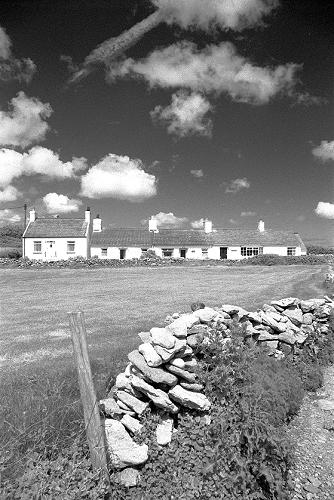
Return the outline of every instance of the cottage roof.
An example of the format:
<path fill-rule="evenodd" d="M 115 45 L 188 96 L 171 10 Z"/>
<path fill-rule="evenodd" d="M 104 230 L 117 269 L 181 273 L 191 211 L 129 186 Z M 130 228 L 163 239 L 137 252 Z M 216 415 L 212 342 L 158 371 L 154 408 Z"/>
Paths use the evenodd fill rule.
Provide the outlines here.
<path fill-rule="evenodd" d="M 35 222 L 30 222 L 24 234 L 23 238 L 70 238 L 85 237 L 86 235 L 88 224 L 84 219 L 66 218 L 36 218 Z"/>
<path fill-rule="evenodd" d="M 304 251 L 305 247 L 299 235 L 296 233 L 285 231 L 266 230 L 262 232 L 256 230 L 234 229 L 219 229 L 215 230 L 211 233 L 205 233 L 204 230 L 186 229 L 159 229 L 159 233 L 150 233 L 147 229 L 125 228 L 120 228 L 116 229 L 106 229 L 92 234 L 91 247 L 149 247 L 153 244 L 159 247 L 181 247 L 198 246 L 202 247 L 219 246 L 301 246 Z"/>

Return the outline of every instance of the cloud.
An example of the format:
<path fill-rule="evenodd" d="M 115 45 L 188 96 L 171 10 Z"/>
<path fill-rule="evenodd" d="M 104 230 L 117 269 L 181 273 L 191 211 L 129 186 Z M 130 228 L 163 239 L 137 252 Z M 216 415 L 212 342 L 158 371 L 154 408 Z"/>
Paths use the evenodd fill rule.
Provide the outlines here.
<path fill-rule="evenodd" d="M 62 179 L 75 177 L 77 172 L 87 167 L 85 158 L 73 158 L 71 162 L 63 162 L 59 159 L 59 155 L 51 150 L 40 146 L 35 146 L 27 152 L 22 153 L 6 148 L 0 149 L 0 169 L 1 173 L 0 182 L 0 187 L 5 188 L 10 185 L 13 179 L 25 175 L 31 175 L 40 174 L 47 177 Z"/>
<path fill-rule="evenodd" d="M 0 202 L 7 202 L 14 201 L 23 193 L 21 193 L 13 186 L 9 185 L 2 190 L 0 190 Z"/>
<path fill-rule="evenodd" d="M 239 192 L 239 191 L 243 189 L 247 189 L 250 187 L 250 183 L 247 179 L 246 177 L 244 178 L 237 178 L 231 181 L 225 190 L 225 193 L 230 193 L 234 194 Z"/>
<path fill-rule="evenodd" d="M 190 170 L 191 175 L 192 175 L 196 178 L 201 178 L 205 175 L 204 174 L 202 169 L 193 169 L 195 170 Z"/>
<path fill-rule="evenodd" d="M 243 217 L 252 217 L 257 215 L 257 213 L 252 211 L 243 211 L 245 212 L 241 212 L 240 216 Z"/>
<path fill-rule="evenodd" d="M 17 214 L 13 213 L 13 211 L 8 209 L 1 209 L 0 212 L 0 222 L 11 223 L 15 223 L 21 221 L 21 216 Z"/>
<path fill-rule="evenodd" d="M 168 23 L 175 23 L 184 28 L 199 28 L 206 31 L 213 27 L 218 27 L 222 29 L 232 29 L 238 31 L 261 23 L 263 17 L 269 14 L 279 4 L 278 0 L 179 0 L 151 0 L 162 12 L 165 18 Z"/>
<path fill-rule="evenodd" d="M 208 100 L 200 94 L 194 92 L 190 94 L 180 90 L 178 93 L 172 95 L 172 101 L 170 105 L 164 108 L 161 106 L 156 106 L 154 110 L 150 113 L 153 120 L 159 122 L 166 123 L 168 134 L 173 134 L 179 137 L 183 137 L 193 135 L 211 136 L 212 130 L 212 121 L 205 116 L 212 110 L 212 106 Z"/>
<path fill-rule="evenodd" d="M 334 219 L 334 204 L 327 202 L 319 202 L 315 210 L 315 213 L 320 217 L 328 219 Z"/>
<path fill-rule="evenodd" d="M 60 213 L 77 212 L 82 204 L 82 201 L 77 199 L 70 199 L 65 195 L 54 193 L 49 193 L 43 197 L 43 201 L 47 209 L 47 213 Z"/>
<path fill-rule="evenodd" d="M 82 177 L 81 191 L 81 195 L 90 198 L 113 198 L 125 200 L 132 202 L 139 202 L 157 195 L 157 178 L 152 174 L 145 172 L 142 162 L 138 159 L 131 159 L 126 156 L 119 156 L 115 154 L 109 154 L 103 158 L 100 162 L 90 168 L 88 172 Z"/>
<path fill-rule="evenodd" d="M 313 155 L 317 158 L 318 158 L 324 162 L 332 160 L 334 160 L 334 141 L 327 141 L 323 140 L 319 146 L 315 147 L 312 151 Z"/>
<path fill-rule="evenodd" d="M 10 102 L 10 111 L 0 111 L 0 145 L 18 146 L 24 148 L 36 142 L 44 140 L 46 134 L 50 127 L 45 120 L 52 114 L 52 109 L 49 103 L 43 103 L 36 98 L 28 98 L 22 90 Z"/>
<path fill-rule="evenodd" d="M 302 65 L 290 63 L 273 67 L 268 66 L 262 67 L 255 65 L 248 59 L 238 54 L 234 45 L 229 42 L 223 42 L 218 45 L 210 45 L 199 51 L 194 43 L 183 41 L 164 48 L 155 50 L 145 58 L 137 61 L 130 59 L 112 63 L 109 68 L 108 78 L 110 81 L 124 76 L 141 78 L 147 81 L 151 87 L 158 86 L 164 88 L 185 88 L 192 91 L 215 95 L 226 94 L 236 101 L 252 104 L 265 104 L 278 94 L 290 94 L 297 82 L 296 74 Z"/>
<path fill-rule="evenodd" d="M 204 227 L 204 223 L 205 219 L 204 218 L 200 218 L 202 219 L 196 220 L 191 222 L 191 227 L 195 229 L 200 229 Z"/>
<path fill-rule="evenodd" d="M 12 53 L 11 48 L 12 43 L 4 28 L 0 27 L 0 81 L 6 81 L 17 80 L 21 82 L 29 83 L 31 80 L 36 70 L 36 64 L 29 58 L 22 59 L 20 60 L 15 58 Z"/>
<path fill-rule="evenodd" d="M 154 215 L 154 217 L 157 221 L 157 225 L 159 226 L 172 227 L 179 227 L 181 226 L 188 221 L 188 218 L 184 217 L 179 217 L 175 216 L 172 212 L 167 213 L 161 212 L 157 213 L 159 214 Z M 147 219 L 143 219 L 141 222 L 142 225 L 146 225 L 149 221 Z"/>

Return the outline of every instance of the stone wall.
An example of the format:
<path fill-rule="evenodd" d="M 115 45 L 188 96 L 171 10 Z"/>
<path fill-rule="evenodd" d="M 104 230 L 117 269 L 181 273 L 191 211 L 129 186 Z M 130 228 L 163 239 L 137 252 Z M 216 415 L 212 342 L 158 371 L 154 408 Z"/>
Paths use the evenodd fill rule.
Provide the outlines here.
<path fill-rule="evenodd" d="M 236 329 L 242 332 L 245 342 L 256 343 L 266 348 L 268 355 L 273 356 L 279 360 L 290 354 L 297 355 L 310 335 L 325 336 L 329 333 L 329 318 L 334 314 L 334 303 L 330 297 L 302 300 L 292 297 L 272 301 L 253 313 L 238 306 L 224 304 L 220 307 L 214 308 L 206 307 L 200 303 L 191 304 L 192 312 L 184 314 L 175 313 L 167 317 L 165 327 L 154 327 L 148 332 L 139 333 L 141 343 L 138 348 L 127 355 L 129 362 L 124 372 L 118 375 L 112 388 L 106 399 L 100 401 L 100 407 L 105 417 L 104 421 L 107 446 L 112 465 L 119 470 L 119 481 L 128 486 L 135 486 L 140 479 L 138 468 L 148 460 L 148 448 L 146 444 L 138 445 L 133 438 L 143 430 L 141 420 L 149 405 L 160 413 L 160 421 L 156 429 L 156 441 L 161 446 L 168 446 L 173 437 L 175 417 L 182 406 L 202 412 L 205 419 L 209 424 L 211 403 L 203 393 L 204 387 L 198 382 L 196 368 L 199 362 L 196 355 L 196 348 L 202 343 L 210 343 L 213 332 L 218 332 L 222 343 L 228 345 Z"/>

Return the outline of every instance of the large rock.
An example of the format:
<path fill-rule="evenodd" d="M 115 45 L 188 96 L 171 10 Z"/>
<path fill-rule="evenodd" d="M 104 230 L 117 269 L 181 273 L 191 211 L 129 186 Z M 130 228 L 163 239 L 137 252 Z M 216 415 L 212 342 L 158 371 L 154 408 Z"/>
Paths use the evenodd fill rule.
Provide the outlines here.
<path fill-rule="evenodd" d="M 158 367 L 158 368 L 149 367 L 144 358 L 137 349 L 128 354 L 128 358 L 131 363 L 139 370 L 143 373 L 146 378 L 155 383 L 160 384 L 165 384 L 169 386 L 174 386 L 177 382 L 177 377 L 171 373 Z"/>
<path fill-rule="evenodd" d="M 187 344 L 193 349 L 195 348 L 203 342 L 204 337 L 203 333 L 198 333 L 196 334 L 188 335 L 187 340 Z"/>
<path fill-rule="evenodd" d="M 177 413 L 178 407 L 173 403 L 165 392 L 160 389 L 155 388 L 141 379 L 135 376 L 131 376 L 131 384 L 139 391 L 143 393 L 150 399 L 151 399 L 155 406 L 156 406 L 172 413 Z"/>
<path fill-rule="evenodd" d="M 168 363 L 168 364 L 165 365 L 168 370 L 172 373 L 176 375 L 180 378 L 180 377 L 190 383 L 195 383 L 196 381 L 196 376 L 195 374 L 182 369 L 172 365 Z"/>
<path fill-rule="evenodd" d="M 171 349 L 167 349 L 162 347 L 158 345 L 155 345 L 154 348 L 159 355 L 162 359 L 164 364 L 165 363 L 169 361 L 174 357 L 177 355 L 178 357 L 182 355 L 185 351 L 187 346 L 186 341 L 185 339 L 176 339 L 176 341 L 175 346 Z"/>
<path fill-rule="evenodd" d="M 143 343 L 149 342 L 151 341 L 151 337 L 150 332 L 142 332 L 138 333 L 138 335 Z"/>
<path fill-rule="evenodd" d="M 204 309 L 199 309 L 195 311 L 192 313 L 194 317 L 198 319 L 200 322 L 205 324 L 209 323 L 215 319 L 219 314 L 218 312 L 213 309 L 209 307 L 205 307 Z"/>
<path fill-rule="evenodd" d="M 309 312 L 310 313 L 304 313 L 303 316 L 303 324 L 306 325 L 311 325 L 313 321 L 313 314 Z"/>
<path fill-rule="evenodd" d="M 294 336 L 297 344 L 301 345 L 304 344 L 304 343 L 308 337 L 308 334 L 305 332 L 301 330 L 298 332 L 294 332 Z"/>
<path fill-rule="evenodd" d="M 259 315 L 260 314 L 262 321 L 263 324 L 268 326 L 274 330 L 275 331 L 280 333 L 286 330 L 286 325 L 285 323 L 281 323 L 274 319 L 271 313 L 270 312 L 266 313 L 267 312 L 260 311 Z"/>
<path fill-rule="evenodd" d="M 257 312 L 249 312 L 247 315 L 248 319 L 253 323 L 262 323 L 262 320 L 260 314 Z"/>
<path fill-rule="evenodd" d="M 292 307 L 284 310 L 282 314 L 288 317 L 293 324 L 297 326 L 299 326 L 302 324 L 303 320 L 303 315 L 302 310 L 296 307 Z"/>
<path fill-rule="evenodd" d="M 131 391 L 131 387 L 128 376 L 124 373 L 120 373 L 116 378 L 115 385 L 117 389 L 124 390 L 124 389 L 127 390 Z"/>
<path fill-rule="evenodd" d="M 195 383 L 190 383 L 181 381 L 180 383 L 181 387 L 187 390 L 194 392 L 201 392 L 204 388 L 205 387 L 201 384 Z"/>
<path fill-rule="evenodd" d="M 138 351 L 143 355 L 147 364 L 151 367 L 155 367 L 160 366 L 163 362 L 162 358 L 159 355 L 151 343 L 143 343 L 138 347 Z"/>
<path fill-rule="evenodd" d="M 174 347 L 176 340 L 176 339 L 171 332 L 171 331 L 166 328 L 161 328 L 155 327 L 150 330 L 151 342 L 156 345 L 159 345 L 165 348 L 170 349 Z"/>
<path fill-rule="evenodd" d="M 208 326 L 203 324 L 198 324 L 196 325 L 195 325 L 188 330 L 188 336 L 191 335 L 195 334 L 200 333 L 204 335 L 208 332 Z"/>
<path fill-rule="evenodd" d="M 106 419 L 104 423 L 105 429 L 106 440 L 111 462 L 116 468 L 121 469 L 129 466 L 143 464 L 148 460 L 148 447 L 146 444 L 140 445 L 134 442 L 121 422 L 111 419 Z"/>
<path fill-rule="evenodd" d="M 180 358 L 177 357 L 170 360 L 170 364 L 179 368 L 184 369 L 185 365 L 185 363 L 184 359 Z"/>
<path fill-rule="evenodd" d="M 181 317 L 177 319 L 171 323 L 166 327 L 175 337 L 180 338 L 186 338 L 187 336 L 188 323 L 187 318 L 181 316 Z"/>
<path fill-rule="evenodd" d="M 193 358 L 189 360 L 185 360 L 184 367 L 184 369 L 191 372 L 195 371 L 198 364 L 196 359 L 194 358 Z"/>
<path fill-rule="evenodd" d="M 127 411 L 125 410 L 119 406 L 113 398 L 107 398 L 99 401 L 99 406 L 100 408 L 107 416 L 112 417 L 122 416 Z"/>
<path fill-rule="evenodd" d="M 328 304 L 326 304 L 318 307 L 314 310 L 314 314 L 316 318 L 325 319 L 325 318 L 327 319 L 330 314 L 332 310 L 332 307 Z"/>
<path fill-rule="evenodd" d="M 130 467 L 127 468 L 122 470 L 118 473 L 117 474 L 116 481 L 126 487 L 133 487 L 138 485 L 140 481 L 140 474 L 138 470 Z"/>
<path fill-rule="evenodd" d="M 128 415 L 124 415 L 121 420 L 121 423 L 129 430 L 134 434 L 137 433 L 141 432 L 143 426 L 137 419 L 132 417 Z"/>
<path fill-rule="evenodd" d="M 284 298 L 280 300 L 272 300 L 271 303 L 275 308 L 276 304 L 277 306 L 284 309 L 290 307 L 294 305 L 296 305 L 300 302 L 298 298 L 290 297 L 286 298 Z"/>
<path fill-rule="evenodd" d="M 169 395 L 171 399 L 184 406 L 190 408 L 202 411 L 205 411 L 210 409 L 211 404 L 204 394 L 189 391 L 183 388 L 179 385 L 177 385 L 169 391 Z"/>
<path fill-rule="evenodd" d="M 236 306 L 227 304 L 223 304 L 221 307 L 221 310 L 231 316 L 238 313 L 240 309 L 239 306 Z"/>
<path fill-rule="evenodd" d="M 258 332 L 259 334 L 257 341 L 263 342 L 264 341 L 275 341 L 279 338 L 277 334 L 275 335 L 270 334 L 270 333 L 265 330 Z"/>
<path fill-rule="evenodd" d="M 170 417 L 165 417 L 160 424 L 157 425 L 156 431 L 156 435 L 157 443 L 161 446 L 165 446 L 170 443 L 172 439 L 173 429 L 173 419 L 169 418 Z"/>
<path fill-rule="evenodd" d="M 290 345 L 294 345 L 296 342 L 296 338 L 294 332 L 290 331 L 292 330 L 281 333 L 280 333 L 278 337 L 280 342 L 283 342 Z"/>
<path fill-rule="evenodd" d="M 133 410 L 137 415 L 141 416 L 145 411 L 149 405 L 149 403 L 140 400 L 134 396 L 124 391 L 117 391 L 117 395 L 118 399 Z M 131 376 L 130 379 L 131 381 Z"/>

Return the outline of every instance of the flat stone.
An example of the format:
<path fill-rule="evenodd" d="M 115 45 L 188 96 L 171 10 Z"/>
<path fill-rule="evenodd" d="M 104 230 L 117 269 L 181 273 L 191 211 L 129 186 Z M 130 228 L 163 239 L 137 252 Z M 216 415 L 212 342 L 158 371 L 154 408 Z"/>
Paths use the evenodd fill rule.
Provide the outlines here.
<path fill-rule="evenodd" d="M 307 325 L 311 325 L 313 321 L 313 317 L 314 318 L 312 313 L 304 313 L 303 316 L 303 324 Z"/>
<path fill-rule="evenodd" d="M 260 314 L 257 312 L 249 312 L 247 315 L 248 318 L 251 322 L 256 323 L 262 323 L 262 320 Z"/>
<path fill-rule="evenodd" d="M 127 429 L 133 433 L 138 433 L 142 431 L 143 426 L 137 419 L 132 417 L 128 415 L 124 415 L 120 421 Z"/>
<path fill-rule="evenodd" d="M 273 318 L 270 312 L 266 313 L 267 312 L 260 311 L 259 313 L 261 317 L 262 321 L 263 324 L 268 326 L 274 330 L 275 331 L 280 333 L 286 330 L 286 325 L 287 324 L 278 322 L 277 320 Z"/>
<path fill-rule="evenodd" d="M 320 399 L 318 401 L 318 405 L 322 410 L 327 411 L 334 411 L 334 400 Z"/>
<path fill-rule="evenodd" d="M 291 330 L 279 334 L 278 338 L 280 342 L 282 342 L 290 345 L 294 345 L 296 342 L 295 334 Z"/>
<path fill-rule="evenodd" d="M 181 358 L 173 358 L 172 360 L 171 358 L 170 364 L 179 368 L 184 369 L 185 365 L 185 361 Z"/>
<path fill-rule="evenodd" d="M 194 373 L 190 372 L 187 371 L 172 365 L 168 363 L 165 366 L 170 372 L 185 380 L 190 383 L 195 383 L 196 381 L 196 376 Z"/>
<path fill-rule="evenodd" d="M 193 383 L 189 383 L 181 381 L 180 383 L 181 387 L 187 390 L 195 392 L 201 392 L 204 388 L 205 387 L 201 384 Z"/>
<path fill-rule="evenodd" d="M 124 373 L 126 377 L 130 377 L 131 373 L 131 368 L 132 364 L 130 363 L 129 362 L 124 371 Z"/>
<path fill-rule="evenodd" d="M 204 309 L 199 309 L 193 312 L 193 316 L 199 320 L 200 322 L 205 324 L 209 323 L 215 319 L 218 315 L 219 313 L 213 309 L 209 307 L 205 307 Z"/>
<path fill-rule="evenodd" d="M 329 304 L 325 304 L 316 308 L 314 311 L 314 316 L 315 314 L 316 318 L 327 318 L 330 314 L 332 310 L 331 306 Z"/>
<path fill-rule="evenodd" d="M 99 406 L 101 409 L 105 414 L 106 415 L 110 417 L 120 416 L 124 414 L 124 409 L 119 406 L 113 398 L 108 398 L 99 401 Z"/>
<path fill-rule="evenodd" d="M 135 389 L 145 394 L 154 404 L 156 406 L 172 413 L 178 413 L 178 408 L 170 399 L 167 393 L 161 390 L 162 389 L 157 389 L 152 386 L 136 376 L 131 376 L 131 383 Z"/>
<path fill-rule="evenodd" d="M 262 309 L 265 312 L 269 312 L 276 313 L 277 311 L 274 306 L 266 304 L 263 304 Z"/>
<path fill-rule="evenodd" d="M 131 387 L 128 376 L 124 373 L 120 373 L 116 378 L 115 385 L 117 389 L 126 389 L 131 391 Z"/>
<path fill-rule="evenodd" d="M 176 340 L 176 339 L 171 332 L 171 331 L 166 328 L 159 328 L 155 327 L 150 330 L 150 332 L 151 340 L 153 344 L 158 345 L 165 348 L 170 349 L 174 347 Z"/>
<path fill-rule="evenodd" d="M 291 307 L 293 308 L 288 308 L 284 310 L 282 314 L 288 317 L 293 324 L 297 326 L 299 326 L 302 324 L 303 320 L 303 315 L 302 310 L 296 307 Z"/>
<path fill-rule="evenodd" d="M 300 331 L 298 332 L 294 332 L 294 336 L 297 344 L 301 345 L 304 344 L 304 343 L 308 337 L 308 334 L 303 332 L 304 331 Z"/>
<path fill-rule="evenodd" d="M 104 423 L 105 428 L 106 440 L 111 462 L 116 468 L 121 469 L 133 465 L 137 465 L 145 463 L 148 459 L 148 447 L 146 444 L 140 445 L 134 442 L 121 422 L 111 419 L 106 419 Z"/>
<path fill-rule="evenodd" d="M 263 341 L 277 341 L 279 337 L 277 336 L 279 335 L 273 335 L 268 332 L 264 330 L 260 332 L 258 337 L 257 340 L 258 341 L 262 342 Z"/>
<path fill-rule="evenodd" d="M 186 323 L 188 329 L 192 328 L 194 325 L 199 323 L 199 319 L 191 313 L 185 313 L 187 314 L 183 314 L 181 317 Z"/>
<path fill-rule="evenodd" d="M 272 355 L 275 354 L 278 347 L 278 341 L 274 340 L 275 341 L 270 340 L 272 341 L 267 341 L 262 343 L 265 344 L 268 349 L 268 355 Z"/>
<path fill-rule="evenodd" d="M 208 326 L 203 324 L 199 324 L 195 325 L 188 330 L 188 336 L 191 335 L 195 334 L 200 333 L 204 335 L 207 334 L 208 330 Z"/>
<path fill-rule="evenodd" d="M 142 332 L 138 333 L 138 335 L 143 343 L 148 342 L 150 342 L 151 339 L 150 332 Z"/>
<path fill-rule="evenodd" d="M 141 416 L 145 411 L 149 405 L 149 403 L 140 400 L 134 396 L 124 391 L 117 391 L 117 396 L 120 401 L 121 401 L 133 410 L 137 415 Z M 130 377 L 130 380 L 132 380 L 132 377 Z"/>
<path fill-rule="evenodd" d="M 174 357 L 177 355 L 177 358 L 181 356 L 183 352 L 185 352 L 187 346 L 186 341 L 185 339 L 176 339 L 176 342 L 174 348 L 170 349 L 166 349 L 160 346 L 156 345 L 155 344 L 154 348 L 163 361 L 163 363 L 165 363 L 169 361 Z"/>
<path fill-rule="evenodd" d="M 186 360 L 184 365 L 184 369 L 191 372 L 195 371 L 195 370 L 198 365 L 197 359 L 193 358 L 190 360 Z"/>
<path fill-rule="evenodd" d="M 165 446 L 171 442 L 173 433 L 173 419 L 172 419 L 168 417 L 164 418 L 162 422 L 157 425 L 156 431 L 156 435 L 157 443 L 162 446 Z"/>
<path fill-rule="evenodd" d="M 145 359 L 146 363 L 151 367 L 155 367 L 160 366 L 163 362 L 162 358 L 159 355 L 151 343 L 143 343 L 138 347 L 138 351 L 142 354 Z"/>
<path fill-rule="evenodd" d="M 209 410 L 211 405 L 210 401 L 206 397 L 205 395 L 200 393 L 189 391 L 183 388 L 179 385 L 177 385 L 169 391 L 169 395 L 171 399 L 184 406 L 190 408 L 203 411 Z"/>
<path fill-rule="evenodd" d="M 311 312 L 316 306 L 312 300 L 302 300 L 300 303 L 300 307 L 303 312 L 306 313 Z"/>
<path fill-rule="evenodd" d="M 186 349 L 185 350 L 180 352 L 179 354 L 178 352 L 178 357 L 182 357 L 182 358 L 186 357 L 190 357 L 188 356 L 193 355 L 193 350 L 190 346 L 186 345 Z"/>
<path fill-rule="evenodd" d="M 187 340 L 187 344 L 193 349 L 195 348 L 203 342 L 204 337 L 203 333 L 198 333 L 196 334 L 188 335 Z"/>
<path fill-rule="evenodd" d="M 187 329 L 188 329 L 187 325 L 188 323 L 186 318 L 184 317 L 180 317 L 171 323 L 166 327 L 175 337 L 180 338 L 186 338 L 187 336 Z"/>
<path fill-rule="evenodd" d="M 151 381 L 158 384 L 165 384 L 169 386 L 174 386 L 177 382 L 177 377 L 171 373 L 159 367 L 155 368 L 148 366 L 143 356 L 139 352 L 138 350 L 134 350 L 128 354 L 129 361 L 143 373 L 145 377 Z"/>
<path fill-rule="evenodd" d="M 119 399 L 117 399 L 117 402 L 118 406 L 124 410 L 126 410 L 124 411 L 128 413 L 132 412 L 135 413 L 129 406 Z"/>
<path fill-rule="evenodd" d="M 280 300 L 273 300 L 269 303 L 274 306 L 276 305 L 284 309 L 291 306 L 299 304 L 299 302 L 300 302 L 298 298 L 290 297 L 286 298 L 284 298 Z"/>
<path fill-rule="evenodd" d="M 117 476 L 116 481 L 126 487 L 133 487 L 137 486 L 140 482 L 140 474 L 138 470 L 130 467 L 128 467 L 117 473 Z"/>
<path fill-rule="evenodd" d="M 238 313 L 240 309 L 239 306 L 236 306 L 227 304 L 223 304 L 221 307 L 221 310 L 226 313 L 230 315 L 230 316 Z"/>

